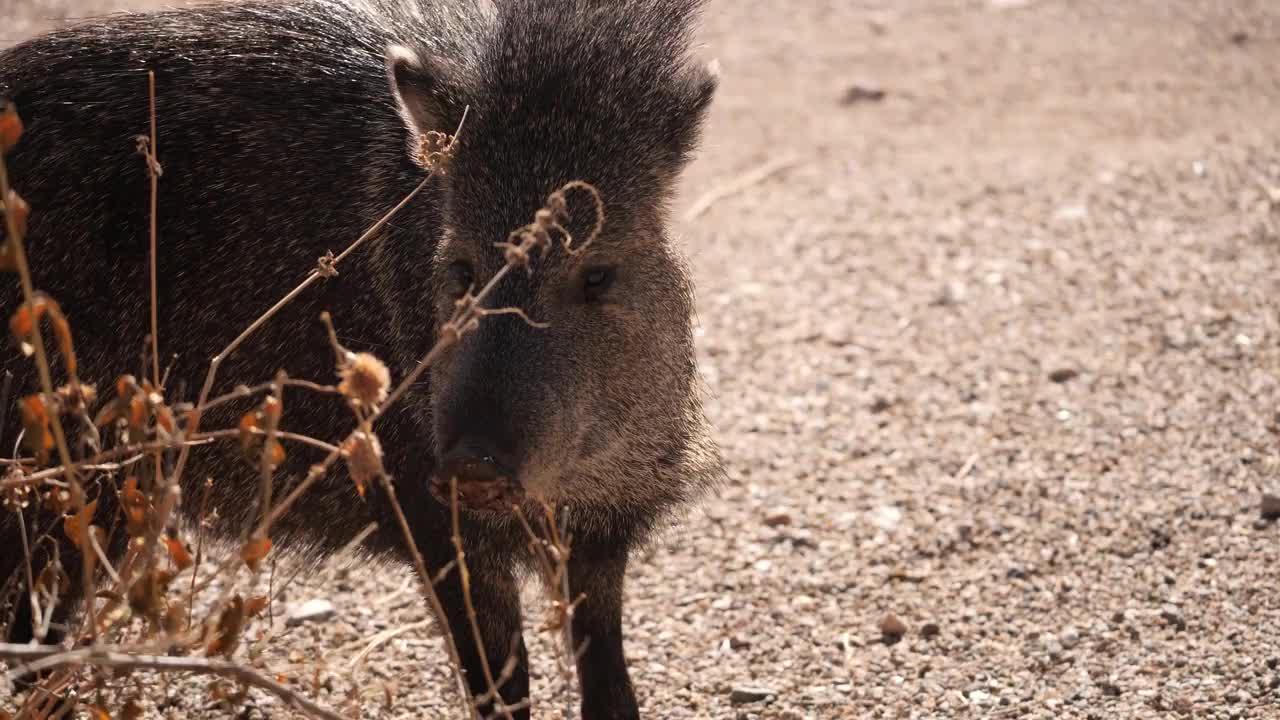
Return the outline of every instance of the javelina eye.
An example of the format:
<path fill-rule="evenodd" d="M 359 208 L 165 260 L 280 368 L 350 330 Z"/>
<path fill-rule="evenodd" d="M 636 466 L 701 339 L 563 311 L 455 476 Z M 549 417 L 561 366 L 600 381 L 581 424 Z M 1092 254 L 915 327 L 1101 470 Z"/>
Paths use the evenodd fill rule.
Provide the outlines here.
<path fill-rule="evenodd" d="M 447 274 L 449 292 L 455 297 L 461 297 L 473 288 L 475 278 L 473 269 L 469 263 L 459 260 L 451 263 L 448 267 Z"/>
<path fill-rule="evenodd" d="M 584 298 L 589 302 L 597 300 L 607 291 L 614 281 L 614 270 L 610 268 L 593 268 L 586 271 L 583 275 Z"/>

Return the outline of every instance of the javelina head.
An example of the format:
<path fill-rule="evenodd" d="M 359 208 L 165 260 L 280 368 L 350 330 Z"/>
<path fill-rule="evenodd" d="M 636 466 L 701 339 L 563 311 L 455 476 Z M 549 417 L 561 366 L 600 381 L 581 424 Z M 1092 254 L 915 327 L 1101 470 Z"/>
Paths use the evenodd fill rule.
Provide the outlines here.
<path fill-rule="evenodd" d="M 464 481 L 503 476 L 535 495 L 605 511 L 659 510 L 689 497 L 718 471 L 698 402 L 691 324 L 693 301 L 688 273 L 666 235 L 666 207 L 674 182 L 688 158 L 717 82 L 713 72 L 688 57 L 690 26 L 697 4 L 692 0 L 517 0 L 500 5 L 490 44 L 469 66 L 410 48 L 393 48 L 389 54 L 390 75 L 405 118 L 416 131 L 454 127 L 464 103 L 470 108 L 443 186 L 446 230 L 433 259 L 435 313 L 439 323 L 451 316 L 456 299 L 493 276 L 506 261 L 497 243 L 531 220 L 553 190 L 574 179 L 597 187 L 606 207 L 603 233 L 579 256 L 558 245 L 526 271 L 510 272 L 490 296 L 485 307 L 516 307 L 547 328 L 536 328 L 514 315 L 488 316 L 432 369 L 431 391 L 436 449 L 444 471 Z M 583 239 L 595 220 L 595 206 L 586 192 L 568 193 L 569 231 Z"/>

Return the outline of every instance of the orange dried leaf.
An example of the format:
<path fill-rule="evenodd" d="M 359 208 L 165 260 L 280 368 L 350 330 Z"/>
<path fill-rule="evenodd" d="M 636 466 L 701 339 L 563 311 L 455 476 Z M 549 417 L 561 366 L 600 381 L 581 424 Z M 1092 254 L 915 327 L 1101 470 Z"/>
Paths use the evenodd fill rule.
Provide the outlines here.
<path fill-rule="evenodd" d="M 137 477 L 131 477 L 126 480 L 125 485 L 120 494 L 124 513 L 126 518 L 127 532 L 132 537 L 138 537 L 147 533 L 150 510 L 150 504 L 147 498 L 137 487 Z"/>
<path fill-rule="evenodd" d="M 128 409 L 128 419 L 129 425 L 132 430 L 140 430 L 144 428 L 147 415 L 147 409 L 145 399 L 139 395 L 136 395 L 129 400 Z"/>
<path fill-rule="evenodd" d="M 103 406 L 94 418 L 94 424 L 98 427 L 104 427 L 118 419 L 120 416 L 120 407 L 118 401 L 113 401 Z"/>
<path fill-rule="evenodd" d="M 50 420 L 46 405 L 42 397 L 37 394 L 23 398 L 20 404 L 22 421 L 24 428 L 23 443 L 37 458 L 38 463 L 43 464 L 47 462 L 49 454 L 55 445 L 51 429 L 49 424 Z"/>
<path fill-rule="evenodd" d="M 73 377 L 77 371 L 77 364 L 75 355 L 73 338 L 70 325 L 61 311 L 60 307 L 54 302 L 50 300 L 50 318 L 67 373 Z"/>
<path fill-rule="evenodd" d="M 135 614 L 160 623 L 162 611 L 168 611 L 164 601 L 166 592 L 173 576 L 165 571 L 157 569 L 143 576 L 133 584 L 129 591 L 129 606 Z"/>
<path fill-rule="evenodd" d="M 256 569 L 257 565 L 270 551 L 272 547 L 272 542 L 270 538 L 265 536 L 261 536 L 250 540 L 243 546 L 240 553 L 242 559 L 250 569 Z"/>
<path fill-rule="evenodd" d="M 245 603 L 245 613 L 250 618 L 255 617 L 265 610 L 269 603 L 269 599 L 266 595 L 251 596 Z"/>
<path fill-rule="evenodd" d="M 95 513 L 98 501 L 94 500 L 88 503 L 74 515 L 64 517 L 64 531 L 69 540 L 78 547 L 87 539 L 86 534 Z"/>
<path fill-rule="evenodd" d="M 104 709 L 96 705 L 88 707 L 90 717 L 94 720 L 111 720 L 110 714 Z"/>
<path fill-rule="evenodd" d="M 9 322 L 11 332 L 15 339 L 20 341 L 24 341 L 32 334 L 37 317 L 36 313 L 30 304 L 24 303 L 11 317 Z"/>
<path fill-rule="evenodd" d="M 16 108 L 11 102 L 5 102 L 0 113 L 0 152 L 7 152 L 15 146 L 23 133 L 24 127 L 21 119 L 17 112 Z"/>
<path fill-rule="evenodd" d="M 175 566 L 181 571 L 191 566 L 194 562 L 190 553 L 182 542 L 176 538 L 165 534 L 162 539 Z"/>
<path fill-rule="evenodd" d="M 238 424 L 240 443 L 243 451 L 247 457 L 252 457 L 252 451 L 256 438 L 256 432 L 259 428 L 259 414 L 256 412 L 250 412 L 242 416 Z"/>
<path fill-rule="evenodd" d="M 243 627 L 244 615 L 244 604 L 241 596 L 237 595 L 230 600 L 227 606 L 220 615 L 213 638 L 206 648 L 208 655 L 221 654 L 228 657 L 233 653 L 239 642 Z"/>

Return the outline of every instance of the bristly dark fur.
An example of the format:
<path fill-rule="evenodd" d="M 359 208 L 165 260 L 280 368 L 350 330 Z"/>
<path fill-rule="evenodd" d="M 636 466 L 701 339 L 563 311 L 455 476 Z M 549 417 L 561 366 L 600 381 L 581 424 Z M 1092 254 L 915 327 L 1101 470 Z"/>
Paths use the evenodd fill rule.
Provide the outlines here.
<path fill-rule="evenodd" d="M 504 262 L 494 242 L 528 221 L 550 191 L 571 179 L 591 182 L 605 196 L 605 235 L 581 258 L 559 252 L 499 286 L 492 304 L 518 306 L 551 327 L 540 331 L 509 317 L 491 317 L 432 369 L 429 381 L 377 424 L 400 500 L 431 567 L 451 558 L 445 510 L 426 490 L 440 459 L 476 447 L 503 460 L 527 488 L 567 507 L 575 545 L 569 580 L 589 597 L 575 615 L 574 634 L 590 643 L 581 663 L 584 718 L 639 717 L 622 651 L 621 594 L 627 556 L 657 524 L 714 484 L 720 469 L 699 405 L 690 320 L 693 298 L 686 270 L 664 231 L 672 186 L 693 149 L 716 79 L 689 56 L 698 0 L 249 0 L 153 14 L 108 16 L 0 51 L 0 95 L 14 99 L 28 130 L 9 160 L 13 181 L 32 207 L 29 243 L 36 285 L 61 302 L 74 327 L 84 379 L 106 388 L 119 373 L 137 372 L 148 320 L 146 167 L 133 142 L 147 127 L 147 70 L 156 71 L 161 178 L 159 203 L 160 335 L 163 355 L 178 355 L 167 390 L 170 400 L 193 399 L 213 354 L 309 271 L 327 250 L 339 250 L 416 185 L 423 173 L 406 150 L 425 129 L 451 131 L 468 107 L 467 119 L 448 175 L 399 215 L 378 241 L 343 264 L 340 275 L 298 298 L 223 365 L 215 392 L 270 378 L 279 366 L 297 378 L 333 379 L 332 351 L 316 316 L 330 310 L 346 346 L 376 353 L 404 372 L 433 344 L 441 317 L 453 307 L 448 273 L 462 263 L 483 280 Z M 523 535 L 509 517 L 469 511 L 463 527 L 486 646 L 471 646 L 456 582 L 441 589 L 474 691 L 482 691 L 479 652 L 500 666 L 521 623 L 516 570 L 528 560 Z M 386 496 L 376 490 L 361 504 L 344 474 L 336 472 L 303 498 L 274 534 L 276 541 L 326 552 L 344 545 L 372 519 L 381 523 L 366 546 L 374 553 L 404 555 Z M 256 475 L 231 448 L 205 447 L 195 453 L 185 478 L 188 513 L 205 477 L 215 477 L 210 503 L 232 533 L 255 517 Z M 333 440 L 352 425 L 348 412 L 335 400 L 290 390 L 285 395 L 287 429 Z M 0 583 L 14 574 L 21 561 L 15 518 L 0 516 Z M 3 363 L 18 376 L 14 395 L 38 390 L 29 360 L 10 350 Z M 298 478 L 317 456 L 293 446 L 281 478 Z M 583 278 L 605 267 L 612 285 L 605 296 L 585 298 Z M 523 642 L 520 667 L 502 694 L 511 703 L 528 693 Z M 95 484 L 100 524 L 112 523 L 115 493 Z M 243 404 L 205 418 L 204 427 L 232 426 Z M 29 609 L 20 601 L 10 637 L 30 635 Z M 50 517 L 30 513 L 36 534 L 59 538 Z M 20 295 L 5 288 L 0 301 L 16 309 Z M 79 563 L 73 547 L 61 547 L 64 565 Z M 45 560 L 53 543 L 43 542 L 36 561 Z M 11 413 L 5 439 L 18 432 Z"/>

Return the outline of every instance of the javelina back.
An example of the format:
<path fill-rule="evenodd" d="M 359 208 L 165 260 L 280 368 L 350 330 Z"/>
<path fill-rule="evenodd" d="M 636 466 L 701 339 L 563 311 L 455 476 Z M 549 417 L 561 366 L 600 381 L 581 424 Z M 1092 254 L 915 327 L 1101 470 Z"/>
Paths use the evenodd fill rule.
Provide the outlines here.
<path fill-rule="evenodd" d="M 602 236 L 580 257 L 556 251 L 502 281 L 487 304 L 518 307 L 549 327 L 537 329 L 512 316 L 490 316 L 430 370 L 429 378 L 376 425 L 398 496 L 430 568 L 452 559 L 447 509 L 427 488 L 442 466 L 464 480 L 503 476 L 563 507 L 575 545 L 569 569 L 571 592 L 587 594 L 572 620 L 576 642 L 590 639 L 579 665 L 585 718 L 633 718 L 639 716 L 622 650 L 621 594 L 628 554 L 657 524 L 712 483 L 719 471 L 697 398 L 689 279 L 665 232 L 667 200 L 695 142 L 716 79 L 688 56 L 697 0 L 263 0 L 100 19 L 27 42 L 0 53 L 0 94 L 16 102 L 28 131 L 8 160 L 15 184 L 33 208 L 28 234 L 35 284 L 60 301 L 76 332 L 82 378 L 106 389 L 120 372 L 135 371 L 149 321 L 147 173 L 132 138 L 147 132 L 147 70 L 155 71 L 162 177 L 159 188 L 159 334 L 163 357 L 177 354 L 165 392 L 191 400 L 213 356 L 329 250 L 339 250 L 409 191 L 425 174 L 412 153 L 419 132 L 453 129 L 470 108 L 448 172 L 402 212 L 376 241 L 270 321 L 221 367 L 216 393 L 287 370 L 292 377 L 332 379 L 333 353 L 317 315 L 330 310 L 347 347 L 381 355 L 403 374 L 431 346 L 459 294 L 503 265 L 497 241 L 528 220 L 550 192 L 570 180 L 589 181 L 605 199 L 608 219 Z M 473 694 L 484 691 L 479 653 L 500 668 L 521 626 L 517 577 L 529 558 L 525 536 L 509 512 L 470 508 L 462 525 L 485 642 L 473 644 L 455 579 L 440 588 Z M 405 548 L 384 493 L 372 487 L 363 502 L 337 469 L 303 497 L 272 533 L 275 541 L 327 551 L 344 546 L 373 519 L 380 526 L 364 543 L 371 552 L 404 557 Z M 214 478 L 208 500 L 224 530 L 235 532 L 256 519 L 257 478 L 232 447 L 197 447 L 183 477 L 186 512 L 194 511 L 206 477 Z M 286 391 L 286 427 L 330 439 L 351 426 L 350 413 L 334 398 Z M 0 530 L 0 580 L 20 565 L 15 521 L 7 512 Z M 527 661 L 521 640 L 518 668 L 501 693 L 509 704 L 528 695 Z M 6 361 L 24 394 L 39 391 L 29 360 L 12 351 Z M 318 456 L 293 446 L 281 477 L 298 477 Z M 99 498 L 98 524 L 112 524 L 111 491 L 89 488 Z M 242 407 L 203 419 L 203 427 L 228 427 Z M 11 636 L 31 635 L 20 601 Z M 6 289 L 5 308 L 16 309 L 20 296 Z M 63 565 L 76 563 L 74 548 L 63 548 Z"/>

